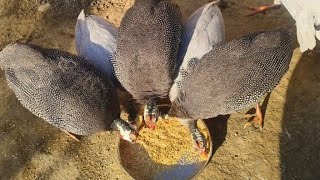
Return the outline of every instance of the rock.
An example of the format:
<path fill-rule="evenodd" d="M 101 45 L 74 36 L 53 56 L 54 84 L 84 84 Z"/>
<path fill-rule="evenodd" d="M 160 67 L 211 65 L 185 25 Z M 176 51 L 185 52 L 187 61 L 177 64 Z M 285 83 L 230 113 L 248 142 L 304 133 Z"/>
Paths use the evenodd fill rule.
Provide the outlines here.
<path fill-rule="evenodd" d="M 44 12 L 45 12 L 51 8 L 51 4 L 50 3 L 46 3 L 46 4 L 41 5 L 38 7 L 38 11 L 43 13 Z"/>

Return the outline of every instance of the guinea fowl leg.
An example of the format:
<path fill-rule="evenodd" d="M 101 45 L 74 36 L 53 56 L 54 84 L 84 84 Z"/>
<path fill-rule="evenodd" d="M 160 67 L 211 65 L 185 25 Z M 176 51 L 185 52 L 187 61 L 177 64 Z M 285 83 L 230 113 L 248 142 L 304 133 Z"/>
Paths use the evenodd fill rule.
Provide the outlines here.
<path fill-rule="evenodd" d="M 244 129 L 245 128 L 248 126 L 255 124 L 257 124 L 262 131 L 263 127 L 263 118 L 261 110 L 259 103 L 257 103 L 256 108 L 256 115 L 253 119 L 252 121 L 248 122 L 244 125 Z"/>
<path fill-rule="evenodd" d="M 186 120 L 188 121 L 182 120 L 183 122 L 187 122 L 194 144 L 194 148 L 198 150 L 202 155 L 207 155 L 207 150 L 206 152 L 207 146 L 207 142 L 203 134 L 201 133 L 196 124 L 197 122 L 197 120 Z"/>
<path fill-rule="evenodd" d="M 136 107 L 135 100 L 131 99 L 127 102 L 128 116 L 129 114 L 128 119 L 129 122 L 135 130 L 138 130 L 138 127 L 136 119 L 138 114 L 138 111 Z"/>
<path fill-rule="evenodd" d="M 269 10 L 277 9 L 281 7 L 281 4 L 275 4 L 266 6 L 252 7 L 248 7 L 246 8 L 252 11 L 252 13 L 251 13 L 246 16 L 251 16 L 255 15 L 259 13 L 264 13 Z"/>

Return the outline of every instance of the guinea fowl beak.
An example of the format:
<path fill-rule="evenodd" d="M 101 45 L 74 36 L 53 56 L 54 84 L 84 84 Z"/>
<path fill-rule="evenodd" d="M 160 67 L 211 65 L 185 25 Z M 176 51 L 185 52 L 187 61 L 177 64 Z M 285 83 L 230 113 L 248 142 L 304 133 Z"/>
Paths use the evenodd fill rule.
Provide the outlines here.
<path fill-rule="evenodd" d="M 143 116 L 145 124 L 149 129 L 154 130 L 155 130 L 156 125 L 159 115 L 159 110 L 155 99 L 154 98 L 150 98 L 146 104 L 144 110 Z"/>
<path fill-rule="evenodd" d="M 156 116 L 152 114 L 147 114 L 149 115 L 146 115 L 144 119 L 145 123 L 145 124 L 149 129 L 154 130 L 155 130 L 156 124 Z"/>
<path fill-rule="evenodd" d="M 201 156 L 205 157 L 206 159 L 208 156 L 208 154 L 206 150 L 205 150 L 201 152 Z"/>
<path fill-rule="evenodd" d="M 208 155 L 208 153 L 205 145 L 200 143 L 196 141 L 194 147 L 195 145 L 195 149 L 196 149 L 200 152 L 201 156 L 207 157 Z"/>
<path fill-rule="evenodd" d="M 155 116 L 151 115 L 149 115 L 150 120 L 151 122 L 155 122 L 154 118 L 157 118 Z M 150 128 L 149 126 L 150 129 L 155 130 L 155 125 L 156 127 L 155 123 L 151 123 Z"/>

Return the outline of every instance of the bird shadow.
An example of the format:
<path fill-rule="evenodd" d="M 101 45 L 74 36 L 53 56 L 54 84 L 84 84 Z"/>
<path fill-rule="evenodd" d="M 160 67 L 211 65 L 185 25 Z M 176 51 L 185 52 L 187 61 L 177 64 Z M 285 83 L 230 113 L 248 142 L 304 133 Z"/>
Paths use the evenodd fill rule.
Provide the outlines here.
<path fill-rule="evenodd" d="M 286 100 L 284 110 L 282 125 L 282 132 L 280 135 L 280 149 L 281 163 L 280 161 L 281 175 L 281 179 L 320 179 L 320 174 L 319 170 L 320 166 L 320 150 L 320 123 L 319 119 L 320 115 L 320 54 L 310 53 L 304 53 L 296 65 L 290 80 L 286 94 Z"/>
<path fill-rule="evenodd" d="M 1 115 L 0 120 L 0 139 L 1 143 L 0 148 L 0 177 L 4 179 L 10 179 L 16 176 L 25 165 L 29 163 L 33 155 L 39 152 L 43 152 L 46 147 L 51 135 L 52 131 L 50 130 L 46 130 L 49 125 L 44 122 L 39 118 L 33 115 L 26 109 L 21 105 L 15 96 L 11 91 L 7 96 L 5 100 L 1 101 L 0 102 L 2 108 L 0 110 Z M 5 87 L 1 89 L 6 89 Z"/>
<path fill-rule="evenodd" d="M 220 115 L 214 118 L 205 119 L 204 121 L 208 128 L 212 139 L 212 148 L 213 146 L 212 153 L 212 157 L 225 140 L 227 133 L 227 126 L 228 120 L 230 117 L 230 115 Z"/>

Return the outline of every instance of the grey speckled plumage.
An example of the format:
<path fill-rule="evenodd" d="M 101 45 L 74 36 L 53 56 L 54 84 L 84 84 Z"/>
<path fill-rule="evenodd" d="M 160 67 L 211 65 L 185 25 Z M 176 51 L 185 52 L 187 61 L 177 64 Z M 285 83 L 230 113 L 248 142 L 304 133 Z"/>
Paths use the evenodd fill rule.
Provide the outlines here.
<path fill-rule="evenodd" d="M 201 119 L 214 117 L 218 115 L 234 113 L 255 103 L 264 95 L 276 86 L 288 69 L 293 51 L 291 36 L 285 29 L 278 30 L 252 33 L 231 41 L 214 49 L 200 59 L 193 59 L 190 64 L 192 70 L 186 75 L 181 85 L 181 89 L 172 101 L 172 106 L 170 114 L 182 119 Z"/>
<path fill-rule="evenodd" d="M 173 82 L 173 76 L 176 65 L 177 52 L 181 36 L 181 15 L 179 7 L 168 1 L 154 0 L 136 0 L 134 4 L 126 13 L 122 21 L 118 32 L 117 47 L 115 55 L 112 59 L 116 75 L 119 81 L 128 92 L 131 93 L 134 99 L 143 104 L 151 97 L 166 97 Z"/>
<path fill-rule="evenodd" d="M 109 130 L 111 124 L 115 118 L 119 117 L 120 110 L 118 100 L 115 92 L 109 81 L 101 75 L 89 64 L 81 58 L 59 50 L 47 49 L 31 45 L 13 44 L 15 45 L 9 45 L 0 52 L 0 66 L 5 72 L 6 78 L 9 86 L 14 92 L 21 104 L 37 116 L 42 118 L 51 124 L 57 127 L 72 133 L 80 135 L 85 135 L 104 130 Z"/>

